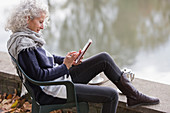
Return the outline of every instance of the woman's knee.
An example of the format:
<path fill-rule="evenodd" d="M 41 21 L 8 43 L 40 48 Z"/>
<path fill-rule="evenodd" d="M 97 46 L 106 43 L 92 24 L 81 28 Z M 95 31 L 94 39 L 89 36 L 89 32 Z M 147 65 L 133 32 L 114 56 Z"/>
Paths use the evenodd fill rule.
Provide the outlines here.
<path fill-rule="evenodd" d="M 117 101 L 118 101 L 119 96 L 118 92 L 114 89 L 112 89 L 113 95 L 112 96 L 112 100 Z"/>
<path fill-rule="evenodd" d="M 119 97 L 119 95 L 117 91 L 114 93 L 114 98 L 112 98 L 112 101 L 115 101 L 117 104 Z"/>
<path fill-rule="evenodd" d="M 118 92 L 114 89 L 109 87 L 107 88 L 106 88 L 108 92 L 108 95 L 109 101 L 113 101 L 117 102 L 119 97 Z"/>
<path fill-rule="evenodd" d="M 101 58 L 106 60 L 111 58 L 112 57 L 108 54 L 110 53 L 105 52 L 101 52 L 100 54 L 99 52 L 99 55 Z"/>

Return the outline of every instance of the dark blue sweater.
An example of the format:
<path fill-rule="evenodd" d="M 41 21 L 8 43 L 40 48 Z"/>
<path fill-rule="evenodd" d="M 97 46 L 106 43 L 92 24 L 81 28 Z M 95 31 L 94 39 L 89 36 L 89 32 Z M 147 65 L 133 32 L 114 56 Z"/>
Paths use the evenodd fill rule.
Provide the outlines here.
<path fill-rule="evenodd" d="M 56 56 L 55 55 L 51 56 L 48 55 L 48 51 L 47 53 L 43 48 L 39 47 L 35 48 L 37 49 L 29 49 L 23 50 L 19 53 L 18 57 L 18 61 L 24 72 L 30 77 L 35 80 L 44 81 L 48 81 L 56 79 L 66 74 L 69 74 L 69 72 L 65 64 L 63 64 L 64 57 Z M 30 84 L 33 88 L 37 101 L 40 94 L 43 93 L 40 87 L 32 84 L 30 82 Z M 55 64 L 58 64 L 58 66 L 55 66 Z"/>

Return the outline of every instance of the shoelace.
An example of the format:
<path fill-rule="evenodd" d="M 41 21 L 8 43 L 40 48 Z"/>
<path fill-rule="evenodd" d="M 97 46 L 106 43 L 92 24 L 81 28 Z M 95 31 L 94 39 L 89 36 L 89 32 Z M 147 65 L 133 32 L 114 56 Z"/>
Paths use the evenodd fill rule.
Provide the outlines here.
<path fill-rule="evenodd" d="M 131 81 L 132 82 L 133 81 L 135 77 L 135 73 L 130 69 L 125 68 L 121 70 L 123 71 L 122 72 L 126 75 L 130 82 Z"/>

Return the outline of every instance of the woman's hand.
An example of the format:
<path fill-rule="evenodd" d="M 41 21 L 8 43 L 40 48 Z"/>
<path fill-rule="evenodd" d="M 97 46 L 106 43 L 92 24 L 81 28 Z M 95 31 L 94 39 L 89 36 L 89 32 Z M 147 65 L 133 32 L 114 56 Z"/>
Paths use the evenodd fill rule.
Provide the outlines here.
<path fill-rule="evenodd" d="M 78 54 L 77 52 L 77 57 L 76 58 L 73 62 L 73 65 L 78 65 L 82 63 L 83 55 L 81 58 L 79 62 L 77 63 L 75 62 L 77 58 L 81 53 L 81 49 L 80 49 Z"/>
<path fill-rule="evenodd" d="M 77 55 L 77 52 L 73 51 L 74 52 L 69 52 L 66 56 L 63 62 L 66 66 L 68 70 L 73 64 L 73 63 L 77 57 L 78 53 Z"/>

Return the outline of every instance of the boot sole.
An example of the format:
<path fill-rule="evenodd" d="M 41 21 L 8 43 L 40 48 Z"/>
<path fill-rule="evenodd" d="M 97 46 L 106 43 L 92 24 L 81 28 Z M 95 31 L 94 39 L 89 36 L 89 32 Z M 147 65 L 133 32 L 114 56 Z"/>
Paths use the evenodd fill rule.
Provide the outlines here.
<path fill-rule="evenodd" d="M 133 105 L 130 106 L 126 104 L 127 107 L 132 108 L 133 108 L 144 105 L 155 105 L 160 103 L 161 102 L 157 102 L 153 103 L 141 103 Z"/>

